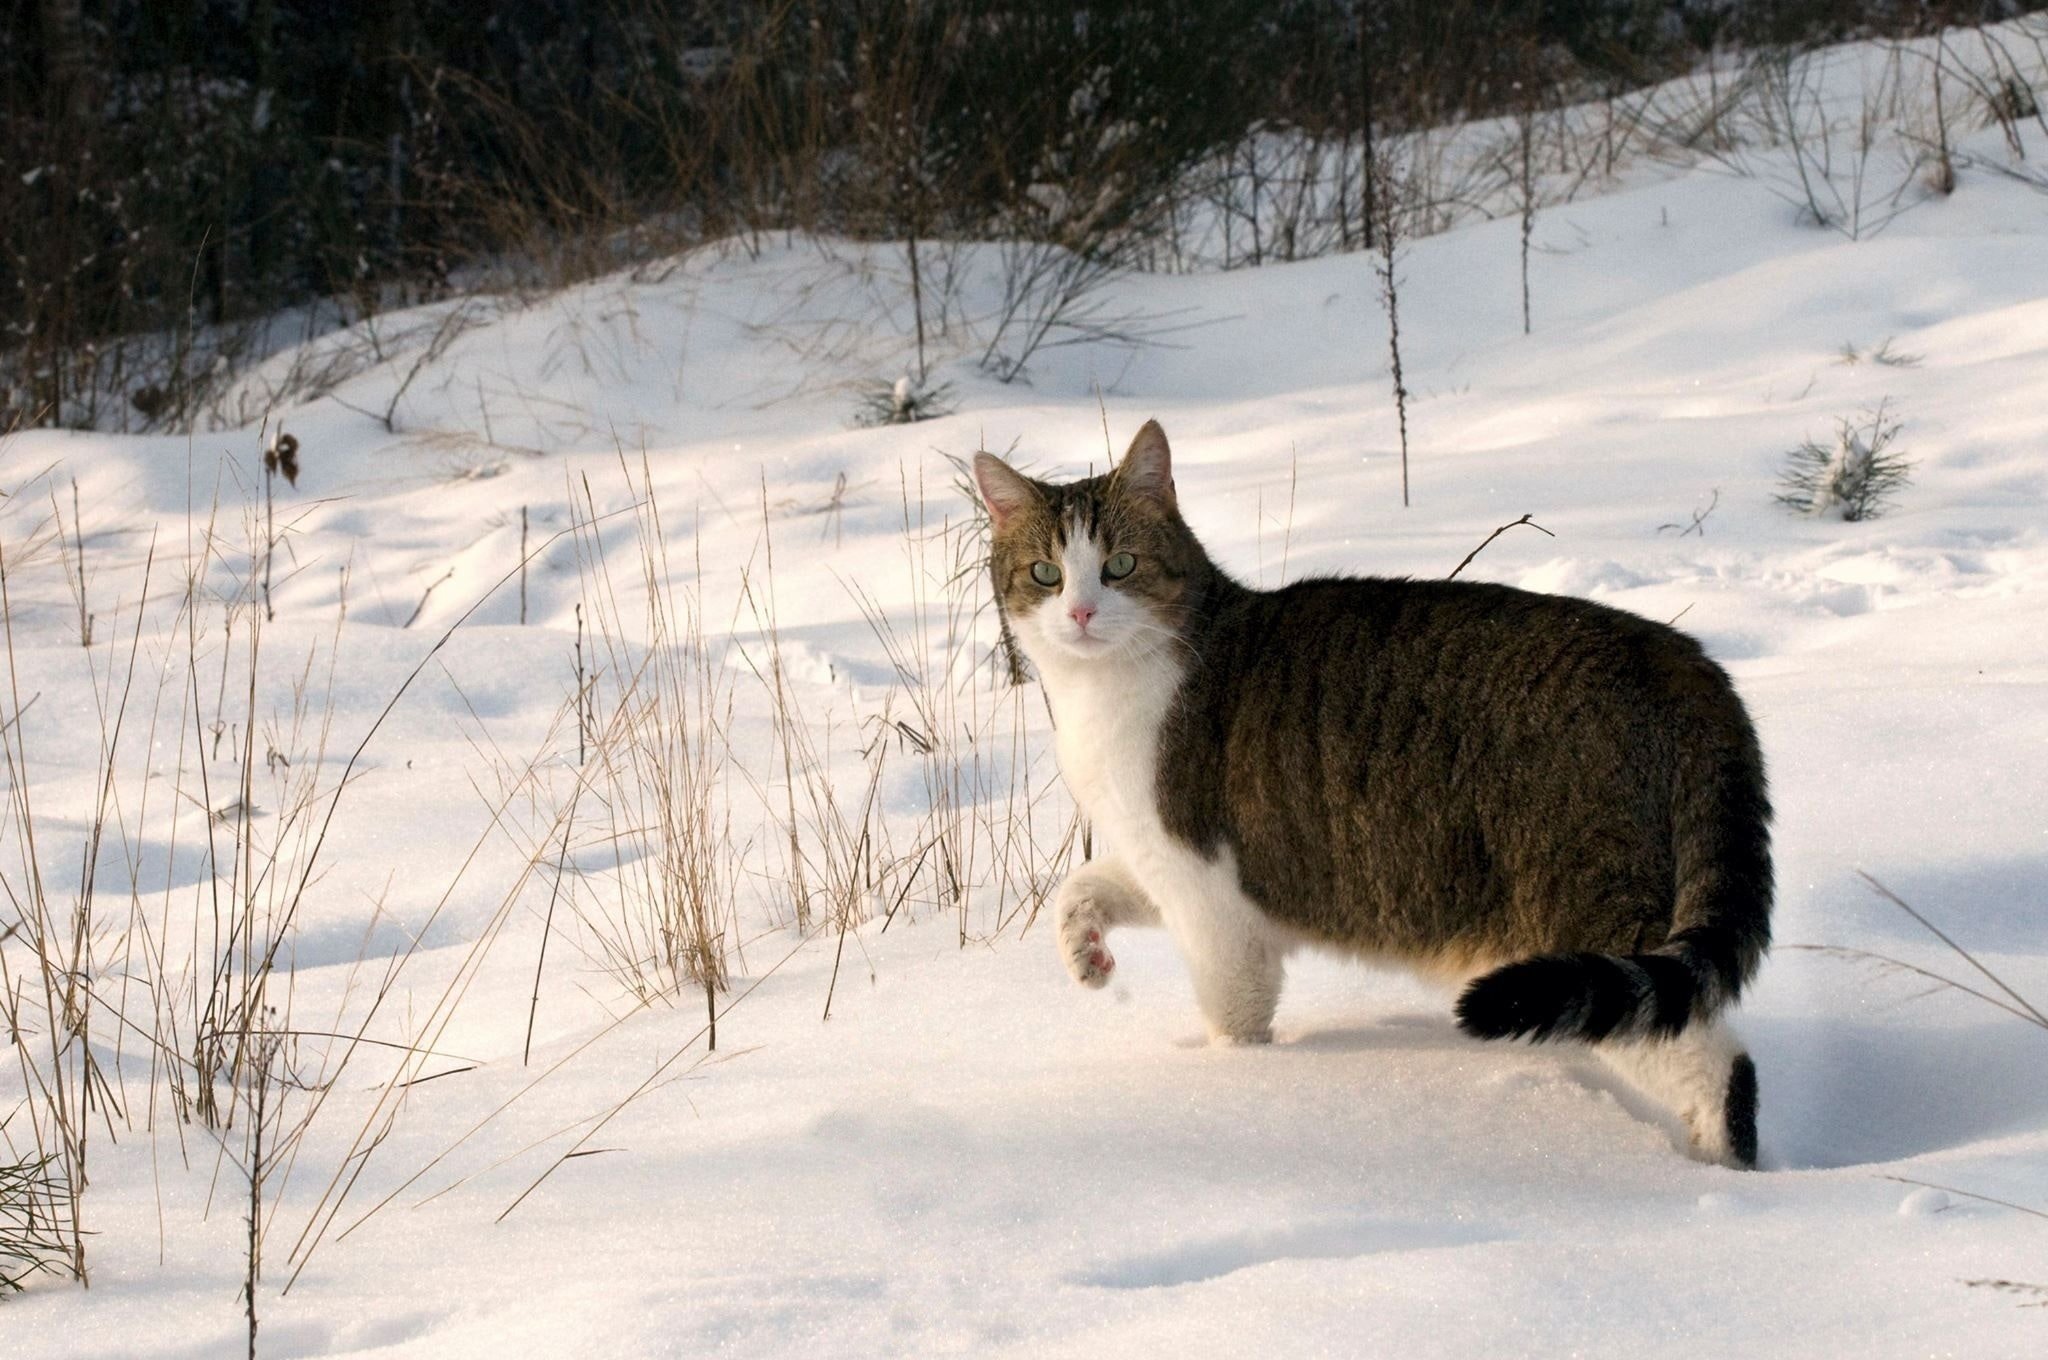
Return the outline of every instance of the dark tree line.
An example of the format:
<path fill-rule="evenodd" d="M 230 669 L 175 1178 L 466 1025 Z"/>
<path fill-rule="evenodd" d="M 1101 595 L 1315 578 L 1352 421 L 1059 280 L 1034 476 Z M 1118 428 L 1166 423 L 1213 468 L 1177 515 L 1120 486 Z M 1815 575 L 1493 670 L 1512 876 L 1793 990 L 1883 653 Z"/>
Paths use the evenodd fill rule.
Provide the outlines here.
<path fill-rule="evenodd" d="M 86 422 L 109 392 L 175 414 L 180 363 L 138 393 L 124 366 L 163 368 L 180 335 L 324 298 L 363 312 L 439 294 L 473 261 L 576 256 L 586 270 L 715 235 L 797 227 L 904 238 L 1034 232 L 1098 243 L 1193 164 L 1262 121 L 1360 135 L 1510 108 L 1535 51 L 1549 80 L 1608 90 L 1664 76 L 1715 45 L 1810 41 L 1861 31 L 1907 31 L 2020 7 L 2002 0 L 1937 5 L 1911 0 L 1133 0 L 1094 5 L 1029 0 L 452 0 L 24 0 L 0 19 L 0 424 Z M 1046 208 L 1045 185 L 1061 188 L 1064 210 Z"/>

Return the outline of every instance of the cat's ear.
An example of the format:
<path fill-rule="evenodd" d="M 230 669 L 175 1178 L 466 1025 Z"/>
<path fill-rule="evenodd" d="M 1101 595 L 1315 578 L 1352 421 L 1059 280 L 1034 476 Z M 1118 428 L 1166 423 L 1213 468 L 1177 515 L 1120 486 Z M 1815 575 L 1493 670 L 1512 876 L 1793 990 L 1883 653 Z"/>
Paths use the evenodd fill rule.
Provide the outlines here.
<path fill-rule="evenodd" d="M 1040 495 L 1035 485 L 997 456 L 985 451 L 976 454 L 973 465 L 976 483 L 996 529 L 1000 531 L 1014 516 L 1040 500 Z"/>
<path fill-rule="evenodd" d="M 1116 470 L 1116 485 L 1126 493 L 1152 502 L 1162 510 L 1170 513 L 1178 510 L 1172 473 L 1170 449 L 1164 431 L 1156 420 L 1148 420 L 1136 435 Z"/>

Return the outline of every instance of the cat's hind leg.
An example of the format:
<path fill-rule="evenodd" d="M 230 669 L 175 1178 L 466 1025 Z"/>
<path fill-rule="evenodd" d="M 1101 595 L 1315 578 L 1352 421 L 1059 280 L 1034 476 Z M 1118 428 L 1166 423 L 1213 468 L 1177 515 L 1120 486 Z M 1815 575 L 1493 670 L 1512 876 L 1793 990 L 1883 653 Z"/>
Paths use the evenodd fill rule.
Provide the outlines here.
<path fill-rule="evenodd" d="M 1743 1169 L 1754 1168 L 1757 1157 L 1757 1086 L 1754 1064 L 1735 1038 L 1720 1021 L 1696 1021 L 1677 1035 L 1667 1038 L 1608 1041 L 1595 1044 L 1592 1050 L 1632 1085 L 1676 1113 L 1689 1131 L 1692 1154 L 1701 1159 Z"/>
<path fill-rule="evenodd" d="M 1123 925 L 1157 926 L 1161 919 L 1159 911 L 1120 862 L 1107 857 L 1085 862 L 1065 879 L 1055 896 L 1055 924 L 1062 955 L 1071 976 L 1084 987 L 1099 988 L 1106 984 L 1116 965 L 1106 940 L 1110 928 Z"/>

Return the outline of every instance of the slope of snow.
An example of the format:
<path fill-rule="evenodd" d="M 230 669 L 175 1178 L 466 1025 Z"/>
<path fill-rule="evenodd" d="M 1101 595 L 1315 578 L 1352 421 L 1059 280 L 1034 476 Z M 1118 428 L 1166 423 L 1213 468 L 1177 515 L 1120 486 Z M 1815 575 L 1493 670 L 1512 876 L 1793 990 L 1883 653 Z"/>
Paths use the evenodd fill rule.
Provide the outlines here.
<path fill-rule="evenodd" d="M 941 364 L 960 412 L 913 428 L 852 429 L 853 386 L 900 372 L 910 323 L 895 250 L 781 238 L 485 312 L 423 364 L 401 355 L 276 418 L 301 441 L 301 481 L 278 489 L 279 551 L 259 726 L 269 746 L 332 775 L 437 638 L 480 599 L 368 743 L 293 941 L 295 1015 L 358 1016 L 364 975 L 405 963 L 372 1035 L 448 1054 L 398 1099 L 372 1056 L 343 1074 L 270 1210 L 260 1344 L 267 1355 L 1245 1354 L 2038 1355 L 2048 1320 L 1974 1280 L 2048 1283 L 2048 1223 L 1956 1191 L 2048 1209 L 2048 1033 L 1963 995 L 1832 954 L 1779 948 L 1737 1018 L 1761 1071 L 1764 1171 L 1744 1175 L 1687 1161 L 1658 1115 L 1580 1055 L 1471 1043 L 1422 984 L 1314 957 L 1296 961 L 1271 1050 L 1205 1049 L 1186 977 L 1163 935 L 1124 935 L 1112 990 L 1073 989 L 1027 903 L 984 876 L 961 928 L 923 889 L 896 918 L 804 938 L 772 881 L 777 759 L 742 582 L 763 580 L 765 499 L 789 684 L 852 798 L 871 721 L 905 712 L 856 588 L 905 629 L 944 631 L 938 589 L 907 554 L 904 517 L 964 519 L 944 455 L 1005 448 L 1043 474 L 1081 473 L 1153 415 L 1174 440 L 1183 509 L 1217 557 L 1248 580 L 1339 570 L 1441 576 L 1495 527 L 1528 512 L 1555 537 L 1510 530 L 1466 574 L 1682 620 L 1730 670 L 1758 720 L 1775 783 L 1781 943 L 1859 948 L 1983 982 L 1854 875 L 1872 872 L 2038 1004 L 2048 981 L 2048 196 L 1983 172 L 1857 242 L 1805 224 L 1769 183 L 1709 166 L 1543 211 L 1535 221 L 1534 334 L 1520 334 L 1517 222 L 1478 223 L 1411 246 L 1401 288 L 1413 506 L 1404 510 L 1382 314 L 1364 257 L 1116 283 L 1111 308 L 1193 324 L 1147 349 L 1087 343 L 1045 351 L 1008 387 L 975 371 L 998 260 L 970 249 Z M 648 470 L 678 581 L 695 583 L 732 708 L 730 795 L 749 852 L 730 1011 L 706 1054 L 700 995 L 635 1002 L 577 931 L 560 927 L 523 1057 L 549 885 L 527 863 L 573 783 L 574 648 L 590 570 L 567 537 L 538 553 L 518 611 L 521 511 L 540 545 L 584 502 L 613 515 L 601 555 L 630 600 L 640 567 L 629 509 Z M 171 797 L 183 657 L 167 625 L 210 505 L 232 541 L 261 536 L 256 428 L 174 439 L 26 433 L 0 447 L 21 722 L 57 893 L 75 890 L 101 735 L 93 683 L 134 637 L 167 722 L 122 769 L 136 844 L 101 857 L 100 910 L 126 919 L 129 891 L 184 931 L 200 909 L 205 815 Z M 120 1055 L 130 1122 L 93 1146 L 89 1292 L 46 1280 L 0 1307 L 0 1351 L 24 1356 L 218 1356 L 242 1346 L 243 1181 L 209 1134 L 151 1109 L 141 1046 Z M 1860 524 L 1798 517 L 1772 501 L 1784 451 L 1883 399 L 1901 416 L 1915 478 L 1889 515 Z M 96 642 L 81 650 L 70 586 L 43 523 L 78 481 Z M 1032 746 L 988 758 L 1041 791 L 1042 838 L 1065 822 L 1035 694 L 1021 708 Z M 291 728 L 289 685 L 308 657 L 334 733 Z M 926 787 L 899 762 L 879 795 L 904 836 L 923 814 Z M 539 757 L 538 792 L 494 825 L 504 778 Z M 594 828 L 574 856 L 597 879 L 617 869 Z M 204 573 L 221 598 L 247 589 L 225 552 Z M 452 977 L 475 971 L 445 1027 L 432 1014 Z M 326 1223 L 302 1273 L 291 1255 L 307 1223 Z M 153 534 L 157 561 L 141 629 L 135 610 Z M 448 308 L 390 323 L 436 330 Z M 221 667 L 217 605 L 203 655 Z"/>

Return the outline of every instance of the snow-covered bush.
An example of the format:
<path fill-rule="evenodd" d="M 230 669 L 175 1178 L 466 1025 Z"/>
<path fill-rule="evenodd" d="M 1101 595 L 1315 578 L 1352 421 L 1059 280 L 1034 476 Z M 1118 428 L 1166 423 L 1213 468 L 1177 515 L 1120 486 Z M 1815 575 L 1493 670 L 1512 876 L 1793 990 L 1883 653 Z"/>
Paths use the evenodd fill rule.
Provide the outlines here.
<path fill-rule="evenodd" d="M 943 383 L 932 385 L 916 382 L 908 374 L 898 377 L 893 384 L 876 383 L 861 391 L 855 415 L 855 424 L 865 427 L 914 423 L 950 414 L 954 408 L 951 384 Z"/>
<path fill-rule="evenodd" d="M 1838 514 L 1845 522 L 1877 518 L 1909 479 L 1911 463 L 1895 442 L 1903 423 L 1883 403 L 1855 418 L 1838 418 L 1834 439 L 1825 445 L 1809 439 L 1788 453 L 1779 502 L 1808 515 Z"/>

